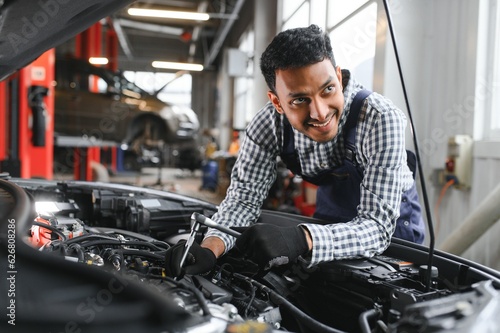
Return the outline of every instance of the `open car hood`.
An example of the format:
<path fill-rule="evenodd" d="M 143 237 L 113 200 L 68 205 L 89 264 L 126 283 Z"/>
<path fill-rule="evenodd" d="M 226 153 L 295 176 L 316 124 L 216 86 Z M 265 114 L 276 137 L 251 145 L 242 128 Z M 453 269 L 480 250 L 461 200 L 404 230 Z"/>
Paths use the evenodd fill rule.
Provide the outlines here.
<path fill-rule="evenodd" d="M 71 0 L 42 0 L 38 1 L 26 0 L 1 0 L 0 5 L 0 80 L 32 62 L 45 51 L 58 45 L 84 30 L 102 18 L 108 16 L 132 2 L 131 0 L 87 0 L 83 1 Z"/>

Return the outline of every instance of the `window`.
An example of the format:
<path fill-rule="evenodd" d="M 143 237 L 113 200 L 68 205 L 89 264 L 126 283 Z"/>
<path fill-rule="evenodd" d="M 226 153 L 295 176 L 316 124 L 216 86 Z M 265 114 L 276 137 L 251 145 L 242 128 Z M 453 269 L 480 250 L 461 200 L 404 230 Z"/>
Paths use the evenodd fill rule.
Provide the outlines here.
<path fill-rule="evenodd" d="M 374 62 L 376 42 L 377 10 L 377 5 L 375 2 L 355 1 L 362 4 L 360 8 L 355 8 L 347 6 L 341 6 L 339 1 L 332 1 L 329 7 L 344 8 L 345 12 L 339 11 L 335 16 L 332 11 L 328 11 L 332 15 L 337 18 L 331 22 L 337 22 L 335 25 L 329 28 L 332 45 L 336 62 L 341 68 L 349 69 L 359 82 L 360 82 L 368 89 L 372 89 Z M 335 2 L 338 2 L 336 7 Z"/>
<path fill-rule="evenodd" d="M 293 16 L 297 16 L 296 11 L 303 5 L 305 1 L 303 0 L 286 0 L 288 1 L 283 1 L 282 8 L 282 15 L 283 21 L 287 21 Z"/>
<path fill-rule="evenodd" d="M 299 27 L 304 27 L 309 25 L 309 14 L 310 10 L 309 5 L 309 1 L 302 3 L 299 8 L 296 9 L 293 13 L 284 23 L 282 27 L 282 30 Z M 291 6 L 296 4 L 293 2 L 284 1 L 283 6 L 283 12 L 287 12 L 291 11 L 290 5 Z"/>
<path fill-rule="evenodd" d="M 334 26 L 338 24 L 345 19 L 363 5 L 368 1 L 366 0 L 352 0 L 348 1 L 336 0 L 331 0 L 327 2 L 329 3 L 327 11 L 328 15 L 327 16 L 328 19 L 327 22 L 330 27 Z"/>
<path fill-rule="evenodd" d="M 254 62 L 251 56 L 254 52 L 254 32 L 252 28 L 243 35 L 240 43 L 238 49 L 248 55 L 246 71 L 247 76 L 240 77 L 236 77 L 234 87 L 235 91 L 234 96 L 233 127 L 235 129 L 240 130 L 244 129 L 254 115 L 254 111 L 252 109 L 252 101 L 251 97 L 253 94 L 253 83 L 252 74 L 254 70 Z"/>
<path fill-rule="evenodd" d="M 496 141 L 500 139 L 500 112 L 498 111 L 500 107 L 500 6 L 496 0 L 482 0 L 480 4 L 478 42 L 478 56 L 475 103 L 476 113 L 476 121 L 482 124 L 482 128 L 477 128 L 478 134 L 474 136 L 479 139 L 492 140 Z"/>
<path fill-rule="evenodd" d="M 500 112 L 498 111 L 500 107 L 500 37 L 500 7 L 495 0 L 495 10 L 493 11 L 495 16 L 495 21 L 493 26 L 494 36 L 495 36 L 493 45 L 492 46 L 493 50 L 492 51 L 493 57 L 492 72 L 491 93 L 490 95 L 492 99 L 491 103 L 491 107 L 489 110 L 491 117 L 491 126 L 489 136 L 492 139 L 500 139 Z"/>
<path fill-rule="evenodd" d="M 125 78 L 137 85 L 138 87 L 151 94 L 155 93 L 161 89 L 157 97 L 164 102 L 180 106 L 185 106 L 189 108 L 191 107 L 192 78 L 190 74 L 186 74 L 179 76 L 173 73 L 147 72 L 137 72 L 125 71 L 124 74 Z"/>
<path fill-rule="evenodd" d="M 360 82 L 368 89 L 372 89 L 373 83 L 373 72 L 376 42 L 377 12 L 377 3 L 373 0 L 353 0 L 349 1 L 341 0 L 301 0 L 285 1 L 281 3 L 283 21 L 281 31 L 291 28 L 304 27 L 312 23 L 316 24 L 330 34 L 334 54 L 337 64 L 342 68 L 349 69 L 356 78 Z M 326 29 L 324 26 L 326 21 Z"/>

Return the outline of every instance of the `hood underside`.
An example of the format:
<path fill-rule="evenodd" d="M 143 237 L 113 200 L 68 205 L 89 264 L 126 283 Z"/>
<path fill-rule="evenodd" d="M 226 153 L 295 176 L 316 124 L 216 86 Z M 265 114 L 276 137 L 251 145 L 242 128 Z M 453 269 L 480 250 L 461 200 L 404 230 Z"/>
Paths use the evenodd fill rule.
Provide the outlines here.
<path fill-rule="evenodd" d="M 41 0 L 37 1 L 29 0 L 0 0 L 0 79 L 4 79 L 13 72 L 27 65 L 47 50 L 56 46 L 69 39 L 101 19 L 113 13 L 119 9 L 133 2 L 132 0 L 87 0 L 83 1 L 73 0 Z"/>

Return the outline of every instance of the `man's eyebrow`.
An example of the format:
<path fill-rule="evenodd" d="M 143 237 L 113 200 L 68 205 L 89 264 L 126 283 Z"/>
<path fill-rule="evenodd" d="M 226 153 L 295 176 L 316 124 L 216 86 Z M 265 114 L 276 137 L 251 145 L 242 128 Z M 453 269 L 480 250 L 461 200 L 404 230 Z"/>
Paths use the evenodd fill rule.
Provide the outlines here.
<path fill-rule="evenodd" d="M 329 76 L 326 81 L 325 81 L 321 87 L 321 90 L 325 88 L 330 85 L 334 77 L 333 76 Z"/>
<path fill-rule="evenodd" d="M 322 90 L 331 84 L 332 80 L 333 80 L 333 76 L 329 76 L 325 82 L 320 86 L 320 90 Z M 306 95 L 305 94 L 304 92 L 290 92 L 288 95 L 289 97 L 296 98 Z"/>

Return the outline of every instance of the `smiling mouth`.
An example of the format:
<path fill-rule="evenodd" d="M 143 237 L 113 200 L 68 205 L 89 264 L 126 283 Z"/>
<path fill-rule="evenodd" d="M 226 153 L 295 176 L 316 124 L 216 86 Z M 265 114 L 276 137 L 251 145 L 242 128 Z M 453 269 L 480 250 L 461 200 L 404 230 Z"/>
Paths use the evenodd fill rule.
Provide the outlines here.
<path fill-rule="evenodd" d="M 332 116 L 327 122 L 318 124 L 319 123 L 314 123 L 310 124 L 311 126 L 316 127 L 324 127 L 328 125 L 330 123 L 333 118 Z"/>
<path fill-rule="evenodd" d="M 336 112 L 332 114 L 331 117 L 328 118 L 328 120 L 322 123 L 309 123 L 310 126 L 318 128 L 325 127 L 329 125 L 334 118 L 337 113 L 338 112 Z"/>

